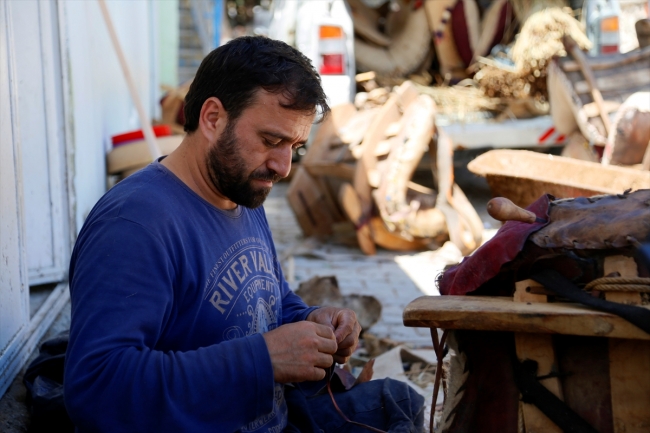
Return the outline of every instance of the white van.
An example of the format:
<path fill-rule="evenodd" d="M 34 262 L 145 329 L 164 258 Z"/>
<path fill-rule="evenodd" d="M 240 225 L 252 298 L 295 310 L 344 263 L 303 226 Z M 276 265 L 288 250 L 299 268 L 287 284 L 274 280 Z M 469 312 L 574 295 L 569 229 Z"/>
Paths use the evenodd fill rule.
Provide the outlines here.
<path fill-rule="evenodd" d="M 274 0 L 272 4 L 272 19 L 268 31 L 268 36 L 273 39 L 281 40 L 298 49 L 310 59 L 322 78 L 322 84 L 330 106 L 353 101 L 356 90 L 356 84 L 354 78 L 356 71 L 355 62 L 353 25 L 349 8 L 345 0 Z"/>

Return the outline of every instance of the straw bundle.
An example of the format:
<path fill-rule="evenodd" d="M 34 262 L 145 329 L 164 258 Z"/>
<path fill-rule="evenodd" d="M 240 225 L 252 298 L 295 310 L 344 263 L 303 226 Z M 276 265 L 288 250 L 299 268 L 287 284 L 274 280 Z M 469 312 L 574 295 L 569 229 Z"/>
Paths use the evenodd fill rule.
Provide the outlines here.
<path fill-rule="evenodd" d="M 512 50 L 512 57 L 518 70 L 523 72 L 544 69 L 544 65 L 555 55 L 564 56 L 566 55 L 562 41 L 563 36 L 568 35 L 572 37 L 582 49 L 589 48 L 591 44 L 578 21 L 562 9 L 557 7 L 540 10 L 531 14 L 525 22 Z"/>
<path fill-rule="evenodd" d="M 565 10 L 565 3 L 561 0 L 512 0 L 517 18 L 523 23 L 522 28 L 511 50 L 510 57 L 515 65 L 514 70 L 502 69 L 492 64 L 479 66 L 479 71 L 474 78 L 489 97 L 515 98 L 532 98 L 539 101 L 548 101 L 548 94 L 546 84 L 546 68 L 554 56 L 566 56 L 562 40 L 563 36 L 568 35 L 572 37 L 581 48 L 589 48 L 590 44 L 579 22 Z"/>

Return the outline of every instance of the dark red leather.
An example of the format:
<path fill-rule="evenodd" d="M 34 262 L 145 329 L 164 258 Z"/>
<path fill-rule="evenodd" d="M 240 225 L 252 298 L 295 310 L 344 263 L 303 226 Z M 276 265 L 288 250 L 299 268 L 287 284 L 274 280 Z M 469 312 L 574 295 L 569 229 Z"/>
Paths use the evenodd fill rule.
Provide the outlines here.
<path fill-rule="evenodd" d="M 529 236 L 549 223 L 535 223 L 531 224 L 515 221 L 509 221 L 500 228 L 496 235 L 459 264 L 451 268 L 444 273 L 439 283 L 440 293 L 444 295 L 464 295 L 475 290 L 485 282 L 497 275 L 503 265 L 513 260 L 520 252 Z M 538 216 L 548 221 L 548 213 L 551 195 L 544 195 L 526 209 L 533 212 Z"/>

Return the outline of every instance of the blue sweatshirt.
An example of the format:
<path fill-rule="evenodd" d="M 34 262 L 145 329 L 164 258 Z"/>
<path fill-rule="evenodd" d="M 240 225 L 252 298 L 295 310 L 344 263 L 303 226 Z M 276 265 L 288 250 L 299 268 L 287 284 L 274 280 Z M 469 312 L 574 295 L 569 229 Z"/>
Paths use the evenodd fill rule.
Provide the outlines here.
<path fill-rule="evenodd" d="M 198 196 L 161 164 L 156 162 L 113 187 L 95 206 L 81 230 L 72 255 L 70 269 L 70 287 L 72 302 L 71 332 L 65 367 L 65 404 L 79 432 L 167 432 L 280 432 L 286 424 L 287 414 L 283 386 L 274 382 L 270 357 L 262 334 L 283 324 L 303 320 L 312 311 L 288 287 L 283 277 L 263 208 L 252 210 L 240 206 L 231 211 L 217 209 Z"/>

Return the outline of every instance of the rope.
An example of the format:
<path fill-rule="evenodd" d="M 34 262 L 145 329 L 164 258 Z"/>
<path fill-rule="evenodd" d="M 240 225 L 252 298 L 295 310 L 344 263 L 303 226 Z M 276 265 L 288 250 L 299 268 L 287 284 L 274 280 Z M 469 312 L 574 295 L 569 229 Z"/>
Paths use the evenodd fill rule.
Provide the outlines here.
<path fill-rule="evenodd" d="M 336 410 L 341 417 L 347 422 L 362 428 L 378 433 L 387 433 L 387 432 L 365 424 L 350 420 L 343 412 L 339 407 L 335 400 L 333 393 L 331 389 L 331 375 L 329 375 L 327 382 L 327 390 L 330 396 L 332 402 Z"/>
<path fill-rule="evenodd" d="M 442 376 L 443 358 L 444 344 L 445 346 L 448 331 L 445 329 L 439 342 L 438 337 L 437 328 L 433 327 L 430 330 L 437 360 L 436 372 L 434 384 L 434 388 L 431 408 L 429 428 L 429 433 L 434 433 L 434 420 L 435 410 L 440 383 Z"/>
<path fill-rule="evenodd" d="M 602 277 L 604 278 L 599 278 L 592 281 L 585 286 L 585 290 L 595 290 L 609 292 L 631 292 L 650 293 L 650 278 L 634 277 L 627 278 L 625 277 Z"/>

